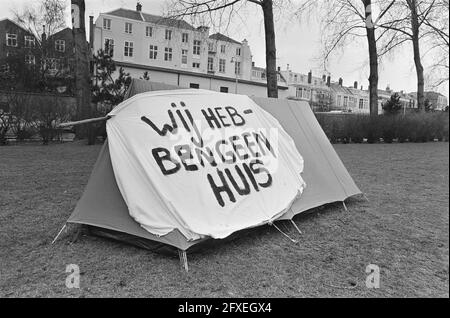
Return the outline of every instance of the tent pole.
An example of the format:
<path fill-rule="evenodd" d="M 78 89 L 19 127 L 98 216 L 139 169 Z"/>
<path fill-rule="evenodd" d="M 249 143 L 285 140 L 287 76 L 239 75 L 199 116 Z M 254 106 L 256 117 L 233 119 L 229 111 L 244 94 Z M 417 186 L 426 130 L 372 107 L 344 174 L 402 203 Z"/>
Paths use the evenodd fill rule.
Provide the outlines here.
<path fill-rule="evenodd" d="M 293 239 L 288 235 L 285 233 L 279 228 L 274 224 L 276 223 L 271 223 L 271 225 L 273 225 L 281 234 L 287 238 L 292 242 L 296 244 L 298 243 L 298 241 L 294 239 Z"/>
<path fill-rule="evenodd" d="M 179 252 L 180 262 L 185 271 L 188 272 L 189 268 L 188 267 L 188 263 L 186 251 L 179 249 Z"/>
<path fill-rule="evenodd" d="M 292 220 L 290 220 L 295 229 L 298 231 L 301 236 L 302 234 L 302 232 L 298 227 L 295 222 L 291 219 Z"/>
<path fill-rule="evenodd" d="M 52 242 L 51 245 L 53 245 L 61 234 L 66 227 L 67 223 L 64 224 L 64 225 L 58 233 L 57 235 Z"/>
<path fill-rule="evenodd" d="M 348 212 L 348 211 L 347 207 L 344 201 L 342 201 L 343 206 L 346 212 Z"/>

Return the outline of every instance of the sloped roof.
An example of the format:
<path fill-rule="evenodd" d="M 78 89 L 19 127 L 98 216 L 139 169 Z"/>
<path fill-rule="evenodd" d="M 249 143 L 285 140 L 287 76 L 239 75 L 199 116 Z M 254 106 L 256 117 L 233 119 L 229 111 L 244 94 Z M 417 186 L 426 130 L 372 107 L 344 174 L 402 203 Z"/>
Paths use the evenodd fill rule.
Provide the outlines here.
<path fill-rule="evenodd" d="M 194 27 L 185 21 L 180 19 L 174 19 L 145 13 L 133 10 L 121 8 L 114 10 L 106 13 L 106 14 L 120 17 L 134 20 L 162 25 L 174 27 L 191 30 L 196 30 Z"/>
<path fill-rule="evenodd" d="M 220 33 L 216 33 L 212 35 L 208 38 L 215 40 L 227 42 L 238 44 L 242 44 L 241 43 L 224 35 Z"/>

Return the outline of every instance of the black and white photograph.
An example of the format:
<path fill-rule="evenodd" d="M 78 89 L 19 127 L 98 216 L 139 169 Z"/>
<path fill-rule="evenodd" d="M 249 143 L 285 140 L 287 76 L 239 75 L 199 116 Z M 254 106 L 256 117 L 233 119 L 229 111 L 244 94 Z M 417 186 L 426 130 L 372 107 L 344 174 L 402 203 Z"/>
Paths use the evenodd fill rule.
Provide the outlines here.
<path fill-rule="evenodd" d="M 149 303 L 170 314 L 193 313 L 203 315 L 246 313 L 280 314 L 293 300 L 317 298 L 449 298 L 449 0 L 0 0 L 0 298 L 138 298 L 166 300 Z"/>

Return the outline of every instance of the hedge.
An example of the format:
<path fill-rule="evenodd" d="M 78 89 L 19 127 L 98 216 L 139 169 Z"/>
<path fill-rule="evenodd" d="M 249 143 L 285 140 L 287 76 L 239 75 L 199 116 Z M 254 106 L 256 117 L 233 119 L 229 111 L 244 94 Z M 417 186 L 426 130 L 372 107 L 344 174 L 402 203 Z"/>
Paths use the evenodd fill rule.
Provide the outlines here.
<path fill-rule="evenodd" d="M 331 142 L 354 143 L 360 143 L 365 140 L 370 143 L 380 142 L 391 143 L 394 141 L 401 142 L 426 142 L 435 140 L 444 141 L 449 141 L 449 117 L 448 112 L 431 112 L 429 113 L 415 113 L 395 115 L 381 115 L 374 117 L 365 115 L 351 114 L 335 114 L 317 113 L 316 117 Z"/>

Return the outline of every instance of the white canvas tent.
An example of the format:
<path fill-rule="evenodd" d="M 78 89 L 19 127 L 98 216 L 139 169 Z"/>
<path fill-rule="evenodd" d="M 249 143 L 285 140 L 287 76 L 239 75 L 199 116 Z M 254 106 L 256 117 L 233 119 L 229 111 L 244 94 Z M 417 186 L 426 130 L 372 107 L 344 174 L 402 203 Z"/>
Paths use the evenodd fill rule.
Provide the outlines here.
<path fill-rule="evenodd" d="M 354 182 L 326 136 L 322 130 L 308 104 L 304 102 L 278 99 L 254 98 L 251 99 L 260 107 L 275 118 L 291 138 L 304 161 L 302 176 L 307 185 L 302 194 L 275 220 L 291 220 L 296 215 L 310 209 L 334 202 L 341 202 L 354 195 L 362 194 Z M 67 222 L 88 225 L 92 233 L 124 241 L 158 251 L 164 251 L 172 247 L 185 252 L 210 241 L 209 237 L 203 237 L 194 240 L 188 239 L 177 228 L 165 235 L 156 235 L 143 228 L 129 213 L 129 209 L 119 188 L 112 164 L 109 142 L 105 142 L 95 165 L 87 186 L 75 209 Z M 156 85 L 149 82 L 135 80 L 131 86 L 127 98 L 138 94 L 151 90 Z M 152 207 L 148 206 L 148 213 L 152 213 Z M 161 90 L 163 85 L 158 85 Z"/>

